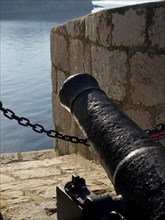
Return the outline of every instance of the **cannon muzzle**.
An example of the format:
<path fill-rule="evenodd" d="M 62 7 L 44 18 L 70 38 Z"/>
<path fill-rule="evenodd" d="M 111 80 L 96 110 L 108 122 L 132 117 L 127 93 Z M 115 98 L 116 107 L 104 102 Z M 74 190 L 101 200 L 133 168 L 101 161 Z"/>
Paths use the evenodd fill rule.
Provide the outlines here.
<path fill-rule="evenodd" d="M 71 112 L 78 123 L 87 136 L 92 145 L 95 149 L 100 159 L 101 163 L 114 186 L 117 194 L 122 195 L 126 209 L 126 219 L 163 220 L 165 219 L 165 148 L 154 141 L 127 116 L 117 108 L 114 104 L 100 88 L 97 82 L 91 75 L 84 73 L 71 76 L 65 81 L 60 91 L 59 95 L 61 103 Z"/>

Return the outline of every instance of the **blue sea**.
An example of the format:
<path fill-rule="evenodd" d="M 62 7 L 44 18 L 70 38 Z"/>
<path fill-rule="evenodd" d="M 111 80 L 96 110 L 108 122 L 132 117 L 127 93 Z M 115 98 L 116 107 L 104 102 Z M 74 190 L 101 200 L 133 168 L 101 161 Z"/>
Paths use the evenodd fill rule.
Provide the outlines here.
<path fill-rule="evenodd" d="M 71 19 L 79 17 L 101 9 L 105 7 L 117 7 L 124 5 L 123 1 L 119 4 L 111 4 L 113 1 L 106 1 L 106 6 L 104 1 L 100 1 L 97 3 L 101 7 L 91 6 L 84 8 L 82 7 L 76 10 L 71 8 L 65 9 L 57 4 L 56 9 L 56 13 L 54 13 L 55 8 L 52 8 L 51 15 L 47 11 L 47 14 L 41 11 L 37 14 L 22 13 L 19 17 L 19 11 L 14 14 L 12 8 L 13 6 L 11 2 L 17 1 L 17 5 L 19 0 L 1 0 L 1 4 L 5 2 L 12 12 L 1 17 L 1 39 L 0 43 L 1 55 L 1 91 L 1 100 L 4 108 L 8 108 L 15 112 L 17 116 L 28 118 L 33 125 L 35 123 L 43 125 L 46 130 L 53 129 L 52 120 L 52 113 L 51 94 L 52 90 L 51 81 L 50 41 L 50 32 L 53 27 L 63 23 Z M 19 125 L 16 120 L 8 120 L 1 112 L 0 135 L 0 152 L 19 152 L 54 148 L 53 147 L 53 140 L 44 133 L 40 134 L 36 133 L 29 127 L 24 127 Z M 39 5 L 41 1 L 33 0 L 36 8 L 36 1 Z M 72 0 L 72 5 L 74 1 Z"/>
<path fill-rule="evenodd" d="M 19 0 L 0 0 L 4 4 L 5 10 L 11 10 L 11 13 L 7 13 L 2 16 L 0 27 L 1 37 L 0 45 L 1 53 L 1 70 L 1 80 L 0 99 L 3 103 L 3 107 L 10 109 L 18 116 L 28 118 L 32 124 L 42 124 L 46 130 L 53 129 L 52 118 L 52 105 L 51 98 L 52 94 L 51 75 L 50 44 L 50 32 L 52 28 L 67 21 L 90 13 L 93 8 L 88 6 L 75 11 L 71 8 L 73 10 L 65 9 L 58 1 L 53 9 L 49 8 L 49 11 L 37 11 L 37 13 L 29 13 L 29 9 L 23 8 L 24 12 L 25 13 L 21 14 L 18 7 L 15 9 L 14 6 L 20 3 Z M 33 131 L 31 127 L 24 127 L 19 125 L 16 120 L 8 120 L 1 111 L 0 116 L 0 152 L 20 152 L 53 148 L 53 140 L 44 133 L 40 134 Z M 43 1 L 35 0 L 33 10 L 35 9 L 36 3 L 41 6 Z M 4 13 L 2 6 L 0 11 Z M 15 1 L 15 5 L 12 4 Z M 19 10 L 15 12 L 15 14 L 14 10 Z"/>

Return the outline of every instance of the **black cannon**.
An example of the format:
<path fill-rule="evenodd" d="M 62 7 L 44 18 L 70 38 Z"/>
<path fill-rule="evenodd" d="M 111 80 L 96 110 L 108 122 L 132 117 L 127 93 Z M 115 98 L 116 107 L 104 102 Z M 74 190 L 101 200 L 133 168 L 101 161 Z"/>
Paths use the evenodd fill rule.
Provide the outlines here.
<path fill-rule="evenodd" d="M 106 172 L 113 184 L 117 194 L 122 196 L 122 213 L 124 219 L 135 220 L 135 219 L 142 220 L 165 220 L 165 148 L 154 141 L 130 119 L 122 112 L 120 111 L 100 88 L 96 80 L 91 75 L 84 73 L 71 76 L 65 81 L 60 91 L 59 95 L 61 103 L 71 112 L 78 123 L 87 136 L 92 145 L 95 149 Z M 95 219 L 93 218 L 83 218 L 86 219 Z M 103 220 L 107 218 L 99 218 Z"/>

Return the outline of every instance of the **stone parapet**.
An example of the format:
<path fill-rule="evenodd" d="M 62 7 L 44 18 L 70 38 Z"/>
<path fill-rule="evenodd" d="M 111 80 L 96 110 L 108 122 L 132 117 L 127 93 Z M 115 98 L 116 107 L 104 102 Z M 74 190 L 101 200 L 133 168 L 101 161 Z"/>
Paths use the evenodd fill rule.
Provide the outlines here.
<path fill-rule="evenodd" d="M 70 135 L 84 137 L 84 135 L 81 131 L 76 123 L 67 111 L 60 106 L 58 96 L 59 90 L 64 80 L 69 76 L 76 73 L 86 72 L 94 76 L 98 81 L 101 87 L 116 104 L 123 111 L 139 125 L 143 129 L 151 128 L 157 124 L 165 122 L 165 25 L 165 2 L 157 2 L 104 10 L 69 22 L 60 26 L 53 28 L 51 32 L 51 57 L 52 61 L 53 109 L 53 113 L 54 127 L 61 132 Z M 84 156 L 88 158 L 97 158 L 91 149 L 85 148 L 83 146 L 63 142 L 56 139 L 55 145 L 59 155 L 79 152 Z"/>

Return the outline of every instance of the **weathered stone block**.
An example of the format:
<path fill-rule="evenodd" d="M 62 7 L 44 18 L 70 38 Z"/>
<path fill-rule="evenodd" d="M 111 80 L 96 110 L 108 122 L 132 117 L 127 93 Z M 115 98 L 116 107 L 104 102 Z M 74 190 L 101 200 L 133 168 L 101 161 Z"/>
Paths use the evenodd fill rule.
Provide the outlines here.
<path fill-rule="evenodd" d="M 84 47 L 83 42 L 77 39 L 71 39 L 70 42 L 69 47 L 69 51 L 70 57 L 69 55 L 70 69 L 71 74 L 75 74 L 77 73 L 84 72 Z"/>
<path fill-rule="evenodd" d="M 66 132 L 70 133 L 71 132 L 71 128 L 72 120 L 70 113 L 65 109 L 61 106 L 58 95 L 54 93 L 52 94 L 53 112 L 53 117 L 55 125 L 55 129 L 59 130 L 59 132 L 63 132 L 68 133 Z"/>
<path fill-rule="evenodd" d="M 112 28 L 111 21 L 111 16 L 108 10 L 106 11 L 94 14 L 91 15 L 86 18 L 86 28 L 85 37 L 91 41 L 96 42 L 97 42 L 102 45 L 106 47 L 109 47 L 111 43 L 111 32 Z"/>
<path fill-rule="evenodd" d="M 53 94 L 52 98 L 53 100 L 53 119 L 55 130 L 64 135 L 78 136 L 77 131 L 77 125 L 75 121 L 68 111 L 64 108 L 61 106 L 58 95 L 54 93 Z M 78 146 L 73 143 L 66 141 L 58 139 L 55 139 L 55 150 L 59 151 L 58 152 L 58 155 L 63 155 L 73 153 L 77 153 Z M 82 138 L 82 135 L 81 136 Z"/>
<path fill-rule="evenodd" d="M 156 120 L 156 124 L 163 123 L 165 123 L 165 106 L 164 104 L 164 108 L 163 108 L 161 113 L 158 115 L 157 114 Z"/>
<path fill-rule="evenodd" d="M 3 183 L 1 182 L 6 183 L 7 183 L 15 180 L 14 179 L 14 178 L 5 174 L 2 174 L 1 172 L 0 177 L 0 182 Z"/>
<path fill-rule="evenodd" d="M 85 32 L 85 17 L 81 17 L 81 18 L 70 21 L 67 24 L 66 22 L 65 28 L 66 26 L 67 34 L 70 36 L 68 37 L 75 38 L 84 38 Z"/>
<path fill-rule="evenodd" d="M 139 8 L 135 10 L 130 8 L 128 11 L 125 11 L 125 14 L 121 14 L 118 12 L 112 14 L 112 22 L 114 29 L 113 27 L 112 36 L 112 45 L 115 46 L 119 46 L 123 45 L 124 46 L 140 46 L 144 43 L 145 39 L 146 16 L 146 12 L 145 9 L 141 8 Z"/>
<path fill-rule="evenodd" d="M 51 149 L 52 150 L 45 150 L 37 151 L 23 152 L 18 154 L 21 154 L 22 158 L 22 161 L 26 162 L 24 161 L 35 160 L 35 161 L 38 160 L 36 161 L 42 160 L 46 159 L 44 158 L 48 159 L 45 164 L 45 166 L 48 165 L 50 165 L 50 159 L 53 159 L 55 156 L 56 158 L 56 156 L 55 152 Z M 29 168 L 32 168 L 30 165 Z M 26 166 L 27 167 L 28 167 L 27 163 Z M 34 166 L 35 168 L 35 163 Z"/>
<path fill-rule="evenodd" d="M 165 7 L 160 7 L 162 8 L 158 8 L 154 9 L 154 17 L 152 18 L 153 20 L 153 25 L 150 27 L 149 32 L 149 36 L 151 41 L 151 45 L 153 46 L 157 46 L 159 48 L 165 48 Z"/>
<path fill-rule="evenodd" d="M 59 70 L 58 69 L 56 78 L 57 80 L 56 85 L 57 89 L 57 93 L 56 94 L 58 95 L 61 88 L 64 82 L 67 78 L 67 77 L 64 72 L 63 72 Z"/>
<path fill-rule="evenodd" d="M 89 15 L 86 20 L 85 23 L 85 37 L 91 41 L 95 42 L 98 41 L 97 25 L 97 15 L 95 14 L 91 15 Z"/>
<path fill-rule="evenodd" d="M 88 147 L 82 145 L 78 145 L 78 153 L 84 157 L 90 160 L 92 160 L 99 161 L 99 157 L 97 155 L 95 150 L 92 146 Z"/>
<path fill-rule="evenodd" d="M 46 168 L 45 169 L 44 171 L 42 167 L 40 168 L 36 168 L 35 170 L 31 169 L 25 170 L 19 171 L 21 170 L 15 171 L 11 174 L 16 178 L 18 178 L 22 180 L 27 179 L 37 178 L 42 177 L 47 177 L 55 175 L 59 175 L 60 173 L 60 171 L 59 170 L 55 170 L 48 168 L 50 167 Z"/>
<path fill-rule="evenodd" d="M 153 121 L 151 114 L 148 112 L 144 110 L 135 110 L 131 109 L 126 111 L 125 112 L 135 123 L 139 125 L 139 128 L 140 126 L 143 130 L 148 129 L 152 127 L 152 119 Z"/>
<path fill-rule="evenodd" d="M 57 71 L 53 65 L 51 67 L 51 75 L 52 89 L 53 92 L 57 93 Z"/>
<path fill-rule="evenodd" d="M 68 155 L 74 153 L 72 154 L 77 153 L 77 148 L 73 148 L 71 151 L 71 147 L 73 147 L 71 143 L 58 139 L 56 140 L 56 144 L 54 148 L 57 153 L 58 156 Z"/>
<path fill-rule="evenodd" d="M 2 153 L 1 152 L 0 157 L 1 164 L 5 163 L 6 164 L 13 160 L 14 161 L 19 161 L 19 154 L 13 153 L 7 154 L 9 153 Z"/>
<path fill-rule="evenodd" d="M 105 11 L 105 12 L 99 15 L 98 30 L 99 38 L 99 42 L 102 46 L 109 47 L 111 44 L 112 36 L 111 31 L 112 31 L 111 14 L 110 15 L 109 11 Z"/>
<path fill-rule="evenodd" d="M 141 104 L 145 106 L 152 106 L 161 104 L 165 104 L 165 82 L 164 84 L 165 78 L 165 56 L 163 55 L 150 55 L 146 53 L 145 54 L 138 52 L 130 59 L 131 75 L 132 73 L 131 84 L 132 85 L 131 94 L 132 102 L 135 104 Z"/>
<path fill-rule="evenodd" d="M 52 27 L 51 33 L 56 33 L 61 34 L 65 36 L 67 36 L 67 34 L 66 25 L 62 24 L 57 26 L 56 25 L 53 29 Z"/>
<path fill-rule="evenodd" d="M 111 51 L 107 49 L 100 47 L 92 47 L 91 53 L 92 55 L 92 74 L 98 81 L 101 87 L 112 99 L 120 101 L 124 99 L 126 91 L 126 86 L 127 80 L 126 82 L 127 64 L 126 66 L 127 57 L 126 53 L 122 51 L 117 50 Z"/>
<path fill-rule="evenodd" d="M 67 111 L 61 107 L 58 97 L 59 90 L 65 79 L 70 75 L 81 72 L 86 72 L 93 75 L 98 81 L 102 89 L 107 93 L 109 97 L 116 101 L 119 107 L 130 110 L 125 111 L 138 125 L 144 129 L 148 129 L 154 125 L 165 121 L 164 111 L 165 107 L 165 57 L 164 53 L 165 43 L 165 39 L 164 35 L 165 29 L 165 24 L 164 20 L 165 16 L 164 6 L 163 2 L 152 3 L 120 8 L 111 10 L 111 9 L 106 10 L 78 19 L 73 20 L 57 27 L 52 30 L 51 37 L 52 73 L 53 95 L 53 115 L 55 128 L 65 134 L 81 137 L 84 137 L 78 126 Z M 90 148 L 85 149 L 83 145 L 76 145 L 60 140 L 56 140 L 56 147 L 60 155 L 72 153 L 79 153 L 88 158 L 94 158 L 94 153 Z M 139 51 L 146 51 L 146 53 L 142 53 Z"/>
<path fill-rule="evenodd" d="M 91 64 L 91 45 L 87 43 L 85 43 L 84 48 L 84 71 L 87 73 L 91 73 L 92 72 L 91 67 L 92 69 Z"/>
<path fill-rule="evenodd" d="M 51 58 L 53 65 L 64 70 L 65 71 L 69 71 L 69 61 L 68 44 L 69 44 L 66 38 L 62 35 L 60 35 L 56 33 L 51 33 Z"/>

